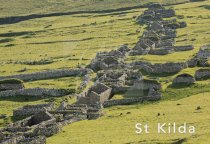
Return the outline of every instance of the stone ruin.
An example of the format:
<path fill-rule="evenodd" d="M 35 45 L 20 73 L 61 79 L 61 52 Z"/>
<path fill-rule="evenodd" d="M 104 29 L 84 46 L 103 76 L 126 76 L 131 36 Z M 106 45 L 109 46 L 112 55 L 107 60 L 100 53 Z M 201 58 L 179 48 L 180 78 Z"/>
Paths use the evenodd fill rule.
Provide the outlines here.
<path fill-rule="evenodd" d="M 6 76 L 0 77 L 0 80 L 13 79 L 19 79 L 25 81 L 23 82 L 31 81 L 42 80 L 54 78 L 58 78 L 72 76 L 82 76 L 90 72 L 91 70 L 86 68 L 82 68 L 80 69 L 67 69 L 55 70 L 51 70 L 39 72 L 36 72 L 28 74 L 21 74 L 9 76 Z"/>
<path fill-rule="evenodd" d="M 182 84 L 186 85 L 190 85 L 195 83 L 195 79 L 192 75 L 188 74 L 181 74 L 177 76 L 176 77 L 173 81 L 172 84 L 175 85 L 181 85 L 179 84 L 183 85 Z"/>
<path fill-rule="evenodd" d="M 157 4 L 152 4 L 148 6 L 148 10 L 144 11 L 144 13 L 140 16 L 137 18 L 137 22 L 140 24 L 149 23 L 151 21 L 157 20 L 161 20 L 163 18 L 169 18 L 175 16 L 175 11 L 172 9 L 166 9 L 159 4 L 155 3 Z"/>
<path fill-rule="evenodd" d="M 94 72 L 90 69 L 86 68 L 82 68 L 80 69 L 70 69 L 54 70 L 39 72 L 37 72 L 29 74 L 21 74 L 17 75 L 0 77 L 0 97 L 7 97 L 24 96 L 43 97 L 47 97 L 51 96 L 53 97 L 64 96 L 70 94 L 75 93 L 76 89 L 67 89 L 69 90 L 63 89 L 57 89 L 51 88 L 53 89 L 45 88 L 39 88 L 41 87 L 33 88 L 26 88 L 24 87 L 24 83 L 23 81 L 27 82 L 28 81 L 33 81 L 47 79 L 53 78 L 57 78 L 71 76 L 83 76 L 83 80 L 78 89 L 83 90 L 88 84 L 90 80 L 90 75 Z"/>
<path fill-rule="evenodd" d="M 202 46 L 199 51 L 196 57 L 199 58 L 210 58 L 210 45 L 205 45 L 207 46 Z"/>
<path fill-rule="evenodd" d="M 189 67 L 197 67 L 195 66 L 204 67 L 209 67 L 210 65 L 210 45 L 204 45 L 206 46 L 202 46 L 197 54 L 192 59 L 188 60 L 188 63 Z"/>
<path fill-rule="evenodd" d="M 22 81 L 18 79 L 8 79 L 6 80 L 1 80 L 0 83 L 0 93 L 2 91 L 13 90 L 24 89 L 24 86 L 23 81 Z"/>
<path fill-rule="evenodd" d="M 147 29 L 140 38 L 136 45 L 129 53 L 129 55 L 133 56 L 138 55 L 144 55 L 148 54 L 155 55 L 165 55 L 173 53 L 177 51 L 186 51 L 194 49 L 193 45 L 187 46 L 174 46 L 175 42 L 176 35 L 176 31 L 175 29 L 187 27 L 187 23 L 185 22 L 179 22 L 178 23 L 176 19 L 167 20 L 163 20 L 163 18 L 170 18 L 175 16 L 175 11 L 172 9 L 166 9 L 158 4 L 152 4 L 148 6 L 148 10 L 144 11 L 142 15 L 137 18 L 137 23 L 143 24 L 147 24 Z"/>
<path fill-rule="evenodd" d="M 111 94 L 111 90 L 112 90 L 111 88 L 102 83 L 95 83 L 95 85 L 94 85 L 86 91 L 82 93 L 82 94 L 77 97 L 77 103 L 82 104 L 103 104 L 103 102 L 109 99 Z"/>
<path fill-rule="evenodd" d="M 200 69 L 195 72 L 195 79 L 198 80 L 205 80 L 210 78 L 210 69 L 206 68 L 208 69 Z"/>
<path fill-rule="evenodd" d="M 25 105 L 24 107 L 16 109 L 17 110 L 13 110 L 13 116 L 17 117 L 30 116 L 34 115 L 44 110 L 45 109 L 48 111 L 50 111 L 54 109 L 54 103 L 49 103 L 47 104 L 30 105 Z"/>
<path fill-rule="evenodd" d="M 129 51 L 129 47 L 128 49 L 127 45 L 125 45 L 121 46 L 118 50 L 113 50 L 109 52 L 101 52 L 97 53 L 96 58 L 92 60 L 91 65 L 90 63 L 90 68 L 94 70 L 95 71 L 101 70 L 116 69 L 120 69 L 125 68 L 124 58 L 125 58 L 128 51 Z"/>
<path fill-rule="evenodd" d="M 53 103 L 46 104 L 30 105 L 25 106 L 22 108 L 15 110 L 14 111 L 13 116 L 17 116 L 19 117 L 24 116 L 24 117 L 28 116 L 28 117 L 24 119 L 8 125 L 7 127 L 0 129 L 0 143 L 5 144 L 29 143 L 32 144 L 42 144 L 46 143 L 46 137 L 49 137 L 58 133 L 62 130 L 62 127 L 68 124 L 79 121 L 88 119 L 89 120 L 97 119 L 103 115 L 103 110 L 102 112 L 103 107 L 102 104 L 87 104 L 89 105 L 76 103 L 70 105 L 65 102 L 61 102 L 63 103 L 56 109 Z"/>
<path fill-rule="evenodd" d="M 104 71 L 100 71 L 97 73 L 97 77 L 96 80 L 100 82 L 104 83 L 112 88 L 117 87 L 121 87 L 126 85 L 130 86 L 134 84 L 134 81 L 142 80 L 143 79 L 143 75 L 137 70 L 123 69 L 125 70 L 112 70 Z"/>
<path fill-rule="evenodd" d="M 35 115 L 29 117 L 20 121 L 15 122 L 0 130 L 1 134 L 0 143 L 7 144 L 27 143 L 33 144 L 38 143 L 42 144 L 46 143 L 45 135 L 47 137 L 48 137 L 53 135 L 61 131 L 62 127 L 62 125 L 58 124 L 52 114 L 51 114 L 45 110 L 35 114 Z"/>
<path fill-rule="evenodd" d="M 185 62 L 179 62 L 175 63 L 171 62 L 167 63 L 160 63 L 152 64 L 148 62 L 136 61 L 138 62 L 133 62 L 131 65 L 135 68 L 136 68 L 140 69 L 150 74 L 170 74 L 177 73 L 184 69 L 188 67 L 187 63 Z"/>
<path fill-rule="evenodd" d="M 64 96 L 70 94 L 71 94 L 75 91 L 74 90 L 58 89 L 41 88 L 28 88 L 30 89 L 25 89 L 9 90 L 0 92 L 0 98 L 5 97 L 13 97 L 20 96 L 37 97 L 43 97 L 41 98 L 48 97 L 55 97 Z"/>

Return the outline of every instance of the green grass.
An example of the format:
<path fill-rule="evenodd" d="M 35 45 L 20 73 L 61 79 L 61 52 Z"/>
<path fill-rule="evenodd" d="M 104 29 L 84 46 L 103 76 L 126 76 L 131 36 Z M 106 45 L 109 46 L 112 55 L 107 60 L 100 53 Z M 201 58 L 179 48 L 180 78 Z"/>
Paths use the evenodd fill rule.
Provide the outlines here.
<path fill-rule="evenodd" d="M 0 29 L 0 33 L 23 33 L 22 35 L 16 36 L 11 34 L 10 38 L 14 38 L 12 42 L 5 43 L 1 43 L 0 46 L 1 75 L 5 75 L 18 74 L 20 70 L 25 69 L 27 70 L 22 73 L 27 73 L 49 69 L 68 68 L 74 68 L 80 65 L 87 65 L 95 56 L 98 51 L 107 51 L 112 49 L 116 49 L 121 45 L 126 43 L 132 46 L 137 41 L 138 33 L 135 31 L 141 27 L 135 24 L 135 19 L 132 17 L 140 14 L 142 10 L 131 10 L 130 13 L 122 15 L 114 15 L 84 14 L 81 18 L 81 15 L 67 16 L 54 17 L 31 20 L 15 24 L 2 26 L 4 27 Z M 24 62 L 31 61 L 39 61 L 42 60 L 51 60 L 54 62 L 43 65 L 30 65 L 24 64 Z M 32 32 L 33 34 L 25 33 L 22 32 Z M 8 48 L 9 44 L 15 45 Z M 44 28 L 49 25 L 52 27 Z M 8 37 L 8 34 L 4 37 Z M 8 55 L 14 55 L 11 57 Z"/>
<path fill-rule="evenodd" d="M 8 117 L 4 119 L 0 119 L 0 127 L 4 127 L 8 124 L 17 120 L 16 118 L 12 116 L 13 110 L 19 108 L 23 107 L 25 105 L 32 105 L 44 103 L 54 102 L 56 107 L 58 107 L 61 103 L 61 102 L 65 100 L 66 101 L 70 104 L 75 102 L 76 100 L 76 98 L 74 97 L 65 96 L 61 98 L 44 98 L 44 99 L 33 97 L 19 96 L 19 97 L 1 98 L 0 99 L 0 114 L 6 114 L 7 116 Z"/>
<path fill-rule="evenodd" d="M 148 143 L 170 143 L 175 142 L 181 139 L 186 139 L 185 143 L 196 143 L 200 144 L 205 143 L 209 143 L 210 130 L 209 123 L 210 116 L 208 111 L 210 107 L 210 93 L 203 93 L 179 100 L 173 101 L 164 101 L 156 103 L 150 104 L 139 104 L 127 106 L 122 106 L 112 107 L 106 110 L 106 115 L 98 120 L 84 121 L 76 123 L 66 126 L 62 132 L 52 137 L 47 139 L 47 142 L 51 144 L 62 143 L 67 144 L 71 143 L 78 144 L 85 143 L 96 144 L 104 144 L 111 143 L 116 144 L 129 143 L 129 144 L 145 142 Z M 196 134 L 192 135 L 188 134 L 184 135 L 180 134 L 157 134 L 156 129 L 156 124 L 159 122 L 169 122 L 171 123 L 176 122 L 177 125 L 181 125 L 185 122 L 196 127 Z M 150 134 L 141 134 L 139 135 L 135 133 L 135 123 L 150 124 Z M 196 110 L 197 106 L 201 106 L 201 110 Z M 158 117 L 157 115 L 158 113 L 162 114 Z M 127 114 L 128 111 L 132 114 Z"/>
<path fill-rule="evenodd" d="M 38 14 L 43 14 L 64 12 L 81 11 L 86 11 L 101 10 L 114 9 L 127 7 L 131 7 L 133 6 L 146 4 L 150 2 L 160 2 L 159 0 L 123 0 L 125 1 L 117 0 L 76 0 L 78 1 L 72 0 L 59 0 L 61 1 L 53 0 L 44 0 L 46 1 L 40 0 L 35 0 L 37 1 L 31 0 L 12 0 L 8 1 L 0 0 L 1 4 L 0 11 L 1 9 L 0 17 L 13 16 L 21 15 Z M 186 0 L 164 0 L 160 1 L 164 4 L 175 4 L 173 3 L 188 1 Z"/>
<path fill-rule="evenodd" d="M 82 82 L 82 77 L 68 77 L 64 78 L 53 79 L 47 80 L 42 80 L 30 82 L 26 82 L 25 85 L 26 88 L 34 88 L 38 87 L 47 88 L 64 89 L 75 89 L 75 90 L 79 87 L 81 82 Z"/>
<path fill-rule="evenodd" d="M 126 11 L 99 14 L 97 13 L 88 14 L 64 15 L 53 17 L 48 17 L 37 19 L 33 19 L 9 25 L 0 25 L 0 64 L 1 68 L 0 72 L 0 76 L 36 72 L 50 69 L 73 68 L 80 66 L 85 66 L 90 63 L 91 59 L 95 57 L 96 53 L 100 51 L 109 51 L 117 48 L 123 44 L 128 44 L 132 49 L 146 26 L 140 26 L 135 23 L 135 17 L 141 14 L 146 9 L 131 9 Z M 126 106 L 118 106 L 105 109 L 105 116 L 97 120 L 91 121 L 82 121 L 65 127 L 63 132 L 48 139 L 48 144 L 59 143 L 69 144 L 91 143 L 95 144 L 108 143 L 138 143 L 142 142 L 149 143 L 173 143 L 180 139 L 185 138 L 187 143 L 209 143 L 209 138 L 210 134 L 208 121 L 210 120 L 208 110 L 210 106 L 209 92 L 210 80 L 196 82 L 196 84 L 186 87 L 171 87 L 172 80 L 179 74 L 186 73 L 193 75 L 200 68 L 197 67 L 193 68 L 187 68 L 176 74 L 159 76 L 145 74 L 145 78 L 158 79 L 163 86 L 163 100 L 159 102 L 139 104 Z M 209 27 L 210 19 L 209 0 L 208 1 L 176 5 L 174 7 L 178 15 L 183 15 L 183 18 L 178 21 L 186 21 L 188 25 L 186 28 L 178 29 L 177 45 L 187 45 L 194 44 L 195 50 L 184 52 L 178 52 L 163 56 L 156 56 L 150 55 L 142 56 L 128 57 L 127 62 L 142 60 L 148 61 L 152 63 L 181 62 L 188 60 L 196 54 L 201 46 L 210 43 Z M 6 1 L 0 0 L 1 4 L 0 9 L 0 17 L 35 14 L 40 14 L 86 10 L 97 10 L 114 9 L 139 5 L 153 1 L 154 0 L 128 0 L 124 1 L 116 0 L 96 0 L 92 1 L 88 0 L 81 1 L 63 0 L 59 2 L 55 0 L 37 1 L 31 0 L 25 1 L 19 0 L 15 0 Z M 154 133 L 147 135 L 136 135 L 134 127 L 135 123 L 140 122 L 148 123 L 153 127 L 155 123 L 161 121 L 172 122 L 176 121 L 179 125 L 184 121 L 195 125 L 197 129 L 197 133 L 193 136 L 189 135 L 173 135 L 161 136 Z M 0 120 L 0 127 L 4 127 L 7 124 L 16 120 L 12 115 L 12 110 L 27 104 L 35 104 L 52 101 L 58 106 L 62 100 L 68 100 L 71 104 L 77 99 L 66 96 L 61 98 L 55 98 L 39 99 L 30 97 L 5 98 L 0 100 L 0 114 L 8 114 L 8 118 Z M 43 80 L 24 83 L 27 88 L 41 87 L 50 88 L 75 89 L 81 81 L 81 77 L 67 77 L 65 78 Z M 119 99 L 139 96 L 139 92 L 135 92 L 122 95 L 116 95 L 112 99 Z M 179 2 L 182 0 L 164 0 L 163 3 L 172 3 Z M 197 106 L 202 106 L 200 111 L 195 110 Z M 156 117 L 158 113 L 162 113 L 160 117 Z M 132 114 L 125 114 L 130 111 Z M 44 61 L 44 65 L 39 63 Z M 142 32 L 138 33 L 139 29 Z M 121 112 L 124 115 L 120 116 Z"/>

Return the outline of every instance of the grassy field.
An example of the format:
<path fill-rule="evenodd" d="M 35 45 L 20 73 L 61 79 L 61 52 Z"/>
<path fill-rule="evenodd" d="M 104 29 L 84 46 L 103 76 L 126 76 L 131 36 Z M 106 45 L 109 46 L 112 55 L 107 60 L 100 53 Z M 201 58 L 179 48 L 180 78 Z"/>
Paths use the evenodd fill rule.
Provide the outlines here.
<path fill-rule="evenodd" d="M 37 14 L 62 13 L 61 12 L 67 13 L 65 12 L 84 11 L 102 10 L 113 9 L 124 8 L 126 7 L 141 6 L 150 2 L 160 2 L 164 4 L 173 4 L 179 2 L 184 2 L 188 0 L 136 0 L 123 0 L 125 1 L 117 0 L 66 0 L 39 0 L 33 1 L 35 0 L 11 0 L 7 1 L 3 0 L 0 0 L 1 4 L 0 9 L 1 10 L 0 17 L 24 15 Z"/>
<path fill-rule="evenodd" d="M 17 74 L 28 73 L 52 69 L 84 67 L 93 59 L 98 51 L 109 51 L 115 49 L 124 44 L 128 44 L 132 49 L 145 28 L 135 23 L 135 17 L 141 14 L 146 9 L 140 8 L 130 9 L 123 11 L 104 13 L 95 13 L 53 16 L 29 20 L 7 25 L 0 25 L 0 75 L 3 76 Z M 63 132 L 48 139 L 49 144 L 60 143 L 67 144 L 72 143 L 76 144 L 85 143 L 99 144 L 106 143 L 120 144 L 151 143 L 175 143 L 181 141 L 188 143 L 204 144 L 209 143 L 210 127 L 208 123 L 210 119 L 209 115 L 210 99 L 210 81 L 200 81 L 189 87 L 172 87 L 171 82 L 176 75 L 183 73 L 188 73 L 194 75 L 197 68 L 188 68 L 175 75 L 169 75 L 157 76 L 163 87 L 163 100 L 159 101 L 161 102 L 112 107 L 105 110 L 105 116 L 97 120 L 79 122 L 65 127 Z M 178 36 L 176 39 L 176 45 L 195 45 L 195 50 L 184 52 L 178 52 L 163 56 L 155 56 L 151 55 L 130 57 L 127 58 L 127 62 L 143 60 L 153 63 L 178 62 L 182 62 L 188 60 L 199 50 L 200 46 L 210 43 L 210 1 L 181 4 L 173 6 L 176 11 L 177 15 L 182 15 L 183 19 L 176 18 L 180 21 L 186 21 L 188 26 L 182 29 L 178 29 Z M 123 2 L 119 0 L 80 0 L 76 1 L 70 0 L 62 0 L 58 2 L 57 0 L 28 0 L 27 2 L 20 0 L 15 0 L 6 1 L 0 0 L 1 4 L 0 9 L 0 17 L 4 17 L 35 14 L 44 14 L 75 11 L 82 11 L 116 9 L 126 7 L 138 6 L 150 2 L 160 0 L 127 0 Z M 148 123 L 153 127 L 158 122 L 175 122 L 179 125 L 186 121 L 188 123 L 196 126 L 196 135 L 180 135 L 176 134 L 168 135 L 157 135 L 154 131 L 148 135 L 139 135 L 135 134 L 135 123 L 139 122 Z M 7 114 L 9 117 L 5 119 L 0 119 L 0 128 L 17 119 L 12 117 L 12 110 L 27 104 L 35 104 L 53 101 L 58 105 L 61 101 L 65 100 L 71 103 L 75 101 L 75 98 L 67 96 L 59 98 L 35 98 L 21 97 L 0 99 L 0 114 Z M 25 83 L 26 88 L 40 87 L 51 88 L 76 88 L 81 81 L 81 77 L 69 77 L 65 78 L 53 79 L 29 82 Z M 183 2 L 183 0 L 163 0 L 162 3 L 170 3 Z M 118 99 L 127 97 L 129 95 L 118 95 L 113 98 Z M 153 75 L 144 75 L 151 78 L 158 78 Z M 194 110 L 200 105 L 201 110 Z M 158 113 L 162 114 L 158 117 Z"/>
<path fill-rule="evenodd" d="M 77 123 L 75 123 L 65 127 L 63 132 L 55 136 L 48 139 L 48 143 L 52 144 L 63 143 L 68 144 L 72 143 L 77 144 L 85 143 L 96 144 L 105 144 L 109 143 L 118 144 L 132 144 L 143 143 L 154 144 L 159 143 L 164 144 L 169 143 L 167 144 L 175 143 L 183 139 L 184 143 L 206 144 L 210 142 L 209 138 L 210 134 L 210 127 L 209 123 L 210 117 L 209 113 L 210 105 L 210 93 L 205 93 L 196 95 L 186 98 L 174 101 L 163 101 L 158 103 L 148 104 L 140 104 L 128 106 L 119 106 L 106 109 L 106 113 L 105 116 L 97 120 L 89 121 L 84 121 Z M 184 135 L 178 134 L 157 134 L 156 126 L 158 122 L 162 123 L 166 122 L 171 123 L 175 122 L 179 126 L 186 122 L 190 125 L 194 125 L 196 128 L 196 134 L 192 135 L 188 134 Z M 136 134 L 135 123 L 150 124 L 150 134 Z M 196 110 L 199 105 L 201 108 L 200 110 Z M 157 114 L 160 113 L 160 116 Z"/>

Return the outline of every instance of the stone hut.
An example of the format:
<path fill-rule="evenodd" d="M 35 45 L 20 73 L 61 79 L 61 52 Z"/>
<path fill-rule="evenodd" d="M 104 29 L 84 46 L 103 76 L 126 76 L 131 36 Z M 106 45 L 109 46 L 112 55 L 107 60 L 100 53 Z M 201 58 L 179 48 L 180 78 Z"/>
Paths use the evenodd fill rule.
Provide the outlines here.
<path fill-rule="evenodd" d="M 210 58 L 210 45 L 205 45 L 207 46 L 202 46 L 199 51 L 197 55 L 197 58 Z"/>
<path fill-rule="evenodd" d="M 142 40 L 141 38 L 133 49 L 129 54 L 132 55 L 144 55 L 148 54 L 150 50 L 155 48 L 155 43 L 149 39 L 146 39 L 142 38 Z"/>
<path fill-rule="evenodd" d="M 161 31 L 163 28 L 163 23 L 162 25 L 159 21 L 155 21 L 153 22 L 149 25 L 149 29 L 153 31 Z"/>
<path fill-rule="evenodd" d="M 116 69 L 120 69 L 125 67 L 125 66 L 124 62 L 122 58 L 118 58 L 113 56 L 109 56 L 109 57 L 98 58 L 94 59 L 91 63 L 91 68 L 95 71 L 101 70 Z"/>
<path fill-rule="evenodd" d="M 156 80 L 146 79 L 144 79 L 140 81 L 136 81 L 134 84 L 134 88 L 136 89 L 143 90 L 151 90 L 149 89 L 161 90 L 162 88 L 161 84 Z"/>
<path fill-rule="evenodd" d="M 152 10 L 159 9 L 166 9 L 159 3 L 152 3 L 154 4 L 151 4 L 147 7 L 150 9 L 154 9 Z"/>
<path fill-rule="evenodd" d="M 159 43 L 161 39 L 160 35 L 157 33 L 153 31 L 149 30 L 150 31 L 145 31 L 143 35 L 144 40 L 145 39 L 149 39 L 154 42 L 155 42 L 155 44 Z"/>
<path fill-rule="evenodd" d="M 16 117 L 25 116 L 31 116 L 40 112 L 44 110 L 45 109 L 48 111 L 50 111 L 54 109 L 54 103 L 49 103 L 47 104 L 30 105 L 27 105 L 21 108 L 19 108 L 15 110 L 13 110 L 13 116 L 18 116 Z"/>
<path fill-rule="evenodd" d="M 1 80 L 0 83 L 0 91 L 13 90 L 24 89 L 24 85 L 22 80 L 16 79 L 4 79 L 6 80 Z"/>
<path fill-rule="evenodd" d="M 149 54 L 154 55 L 165 55 L 169 54 L 174 53 L 174 51 L 173 47 L 169 46 L 166 47 L 158 48 L 150 50 Z"/>
<path fill-rule="evenodd" d="M 170 74 L 171 73 L 177 73 L 186 68 L 187 68 L 187 63 L 183 62 L 174 63 L 171 62 L 167 63 L 162 63 L 164 64 L 160 63 L 146 65 L 148 66 L 146 68 L 145 66 L 141 68 L 148 73 L 158 74 L 162 74 L 166 73 Z"/>
<path fill-rule="evenodd" d="M 173 81 L 172 84 L 175 85 L 184 84 L 189 85 L 195 83 L 195 79 L 192 75 L 188 74 L 182 74 L 178 75 Z"/>
<path fill-rule="evenodd" d="M 20 134 L 23 136 L 28 136 L 26 135 L 35 136 L 46 136 L 48 137 L 53 135 L 56 134 L 61 131 L 62 126 L 56 123 L 56 119 L 54 118 L 52 114 L 51 114 L 45 110 L 42 111 L 34 115 L 20 121 L 18 121 L 9 125 L 1 131 L 5 133 L 6 132 L 12 134 L 16 134 L 14 135 Z"/>
<path fill-rule="evenodd" d="M 121 71 L 114 71 L 108 70 L 110 71 L 106 71 L 103 76 L 100 77 L 99 76 L 98 81 L 107 85 L 107 86 L 114 87 L 124 86 L 125 85 L 126 77 L 127 79 L 127 74 L 125 72 Z"/>
<path fill-rule="evenodd" d="M 117 50 L 119 51 L 124 55 L 126 55 L 130 50 L 127 45 L 124 45 L 120 46 L 121 47 Z"/>
<path fill-rule="evenodd" d="M 111 92 L 112 89 L 104 84 L 102 83 L 96 83 L 96 84 L 86 91 L 79 96 L 77 98 L 77 103 L 82 104 L 98 104 L 102 103 L 110 98 Z"/>
<path fill-rule="evenodd" d="M 200 69 L 196 71 L 195 74 L 195 79 L 198 80 L 205 80 L 210 78 L 210 69 Z"/>

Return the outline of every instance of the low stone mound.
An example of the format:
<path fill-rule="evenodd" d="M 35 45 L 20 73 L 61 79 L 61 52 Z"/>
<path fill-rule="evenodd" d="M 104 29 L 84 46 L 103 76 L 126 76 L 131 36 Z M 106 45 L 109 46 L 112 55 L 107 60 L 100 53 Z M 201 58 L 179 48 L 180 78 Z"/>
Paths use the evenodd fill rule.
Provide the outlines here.
<path fill-rule="evenodd" d="M 4 79 L 6 80 L 1 80 L 0 83 L 0 91 L 13 90 L 24 89 L 24 85 L 22 80 L 16 79 Z"/>
<path fill-rule="evenodd" d="M 196 71 L 195 74 L 195 79 L 198 80 L 203 80 L 210 79 L 210 69 L 200 69 Z"/>
<path fill-rule="evenodd" d="M 189 85 L 195 83 L 195 79 L 192 75 L 188 74 L 182 74 L 178 75 L 173 81 L 172 84 L 175 85 L 184 84 Z"/>

